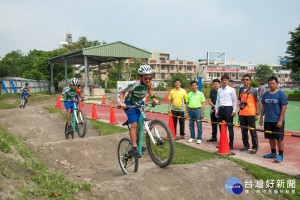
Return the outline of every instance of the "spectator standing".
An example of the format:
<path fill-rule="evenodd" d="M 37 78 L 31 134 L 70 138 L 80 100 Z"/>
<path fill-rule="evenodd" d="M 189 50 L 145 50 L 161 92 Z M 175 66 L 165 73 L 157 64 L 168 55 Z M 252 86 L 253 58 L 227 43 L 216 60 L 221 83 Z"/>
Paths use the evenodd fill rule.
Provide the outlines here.
<path fill-rule="evenodd" d="M 173 119 L 176 137 L 176 138 L 173 139 L 179 140 L 179 137 L 177 137 L 177 123 L 178 119 L 177 116 L 184 117 L 185 106 L 186 102 L 187 95 L 186 91 L 182 88 L 181 87 L 181 80 L 179 79 L 177 79 L 174 81 L 175 89 L 171 90 L 169 97 L 168 113 L 172 113 Z M 183 118 L 179 118 L 180 134 L 180 138 L 183 139 L 184 139 L 185 132 L 184 134 L 185 127 L 185 119 Z M 171 106 L 172 104 L 172 108 L 171 110 Z"/>
<path fill-rule="evenodd" d="M 193 119 L 200 120 L 204 118 L 205 106 L 204 108 L 205 97 L 203 93 L 198 90 L 198 82 L 193 80 L 190 84 L 190 86 L 192 91 L 188 93 L 186 106 L 188 115 L 190 119 Z M 195 121 L 193 120 L 189 120 L 189 125 L 191 137 L 187 142 L 191 143 L 191 142 L 195 141 L 195 128 L 194 130 Z M 202 140 L 202 124 L 200 121 L 196 121 L 198 131 L 197 138 L 197 144 L 201 144 Z"/>
<path fill-rule="evenodd" d="M 216 118 L 215 113 L 215 106 L 217 98 L 217 94 L 218 90 L 220 87 L 220 80 L 218 79 L 214 79 L 213 82 L 213 89 L 210 93 L 210 95 L 208 101 L 211 106 L 210 114 L 211 120 L 213 122 L 219 122 L 218 118 Z M 207 140 L 207 142 L 216 142 L 217 140 L 217 126 L 219 125 L 212 123 L 212 137 L 211 139 Z"/>
<path fill-rule="evenodd" d="M 268 80 L 268 85 L 270 90 L 263 95 L 262 100 L 262 105 L 259 124 L 262 126 L 263 122 L 263 117 L 265 114 L 264 130 L 268 130 L 274 132 L 279 132 L 283 134 L 274 134 L 266 133 L 264 134 L 266 139 L 269 139 L 271 149 L 271 153 L 263 156 L 265 158 L 275 158 L 275 162 L 283 162 L 284 140 L 283 142 L 284 136 L 285 112 L 286 112 L 288 102 L 286 95 L 282 91 L 277 89 L 278 83 L 278 79 L 272 75 Z M 278 148 L 279 154 L 277 157 L 276 150 L 276 144 Z"/>
<path fill-rule="evenodd" d="M 264 87 L 265 84 L 263 80 L 260 80 L 259 83 L 260 85 L 258 90 L 259 102 L 259 113 L 260 115 L 261 107 L 262 103 L 261 102 L 263 95 L 265 92 L 265 85 Z"/>
<path fill-rule="evenodd" d="M 233 123 L 233 118 L 236 114 L 236 112 L 237 98 L 235 89 L 229 86 L 228 87 L 229 82 L 229 78 L 228 74 L 224 74 L 221 78 L 221 88 L 219 88 L 217 95 L 217 99 L 215 109 L 215 115 L 220 121 L 225 120 L 226 123 Z M 233 148 L 234 137 L 234 133 L 233 126 L 229 125 L 231 126 L 228 126 L 229 134 L 229 142 L 230 150 L 234 149 Z"/>
<path fill-rule="evenodd" d="M 256 128 L 255 121 L 257 121 L 258 117 L 259 107 L 259 102 L 258 93 L 256 89 L 252 87 L 250 87 L 251 82 L 251 78 L 249 74 L 245 74 L 242 78 L 242 81 L 244 85 L 244 87 L 239 90 L 239 99 L 238 99 L 240 104 L 239 117 L 240 125 L 243 126 L 251 127 Z M 258 148 L 258 139 L 256 130 L 250 130 L 250 133 L 252 141 L 252 148 L 250 152 L 250 154 L 254 154 L 257 152 Z M 244 146 L 244 147 L 239 150 L 241 151 L 245 151 L 250 149 L 250 147 L 248 135 L 248 128 L 242 128 L 242 138 Z"/>

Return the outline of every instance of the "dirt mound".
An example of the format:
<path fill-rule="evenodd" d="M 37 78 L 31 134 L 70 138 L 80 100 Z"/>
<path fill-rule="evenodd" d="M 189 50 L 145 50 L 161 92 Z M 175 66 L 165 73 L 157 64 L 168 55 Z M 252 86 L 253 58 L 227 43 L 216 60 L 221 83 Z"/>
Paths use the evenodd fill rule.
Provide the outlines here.
<path fill-rule="evenodd" d="M 98 133 L 88 123 L 88 131 L 85 138 L 79 138 L 75 133 L 75 140 L 65 140 L 64 135 L 64 127 L 65 123 L 59 114 L 51 114 L 42 107 L 50 103 L 47 100 L 41 103 L 32 105 L 28 104 L 27 109 L 14 109 L 1 111 L 0 118 L 0 125 L 7 127 L 7 131 L 17 136 L 25 136 L 30 145 L 37 149 L 40 153 L 42 158 L 56 170 L 66 173 L 70 179 L 78 181 L 87 181 L 93 185 L 92 194 L 82 193 L 78 194 L 78 199 L 258 199 L 262 196 L 254 193 L 247 194 L 235 195 L 228 194 L 224 187 L 225 180 L 231 177 L 238 177 L 242 182 L 254 178 L 250 175 L 239 165 L 231 161 L 224 159 L 214 159 L 192 164 L 178 165 L 171 165 L 164 169 L 158 167 L 152 162 L 147 154 L 140 159 L 139 171 L 137 173 L 124 176 L 118 164 L 117 155 L 117 145 L 121 138 L 128 137 L 128 133 L 118 134 L 106 136 L 98 136 Z"/>

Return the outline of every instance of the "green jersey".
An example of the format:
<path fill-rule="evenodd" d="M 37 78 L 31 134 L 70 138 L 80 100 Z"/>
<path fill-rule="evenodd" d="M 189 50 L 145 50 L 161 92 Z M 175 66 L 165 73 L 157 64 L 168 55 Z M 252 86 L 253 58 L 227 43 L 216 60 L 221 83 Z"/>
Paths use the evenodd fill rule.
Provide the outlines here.
<path fill-rule="evenodd" d="M 23 94 L 26 94 L 30 92 L 30 90 L 28 86 L 26 86 L 22 88 L 21 91 Z"/>
<path fill-rule="evenodd" d="M 135 80 L 134 83 L 130 84 L 123 90 L 125 93 L 128 92 L 125 98 L 125 101 L 130 103 L 133 104 L 138 103 L 136 102 L 142 101 L 145 97 L 145 96 L 151 88 L 151 83 L 150 81 L 149 85 L 141 85 L 140 80 Z"/>
<path fill-rule="evenodd" d="M 63 96 L 64 94 L 64 101 L 77 101 L 78 97 L 78 94 L 76 90 L 74 90 L 70 87 L 65 87 L 63 91 L 62 92 Z"/>

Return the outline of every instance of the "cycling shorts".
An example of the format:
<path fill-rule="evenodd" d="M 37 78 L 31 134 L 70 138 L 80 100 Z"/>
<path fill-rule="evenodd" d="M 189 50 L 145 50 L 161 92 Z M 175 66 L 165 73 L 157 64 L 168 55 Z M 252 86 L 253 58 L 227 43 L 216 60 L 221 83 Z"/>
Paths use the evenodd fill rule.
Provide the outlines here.
<path fill-rule="evenodd" d="M 73 111 L 74 105 L 74 103 L 72 102 L 64 102 L 64 105 L 66 109 L 67 110 L 71 109 L 71 111 Z"/>
<path fill-rule="evenodd" d="M 24 97 L 29 95 L 29 93 L 22 93 L 21 97 L 23 100 Z"/>
<path fill-rule="evenodd" d="M 140 110 L 138 109 L 140 108 L 136 108 L 129 110 L 125 110 L 125 112 L 128 118 L 128 124 L 132 124 L 133 123 L 138 122 L 139 118 L 141 114 Z M 125 101 L 124 103 L 127 105 L 134 105 L 130 103 Z M 144 105 L 144 102 L 141 104 Z"/>

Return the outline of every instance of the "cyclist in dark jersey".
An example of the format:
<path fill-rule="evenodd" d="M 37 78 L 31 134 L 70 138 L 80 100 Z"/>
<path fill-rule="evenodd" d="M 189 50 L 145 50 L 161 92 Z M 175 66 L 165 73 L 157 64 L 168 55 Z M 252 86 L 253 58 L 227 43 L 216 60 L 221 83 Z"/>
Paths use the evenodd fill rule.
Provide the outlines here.
<path fill-rule="evenodd" d="M 21 95 L 21 99 L 25 98 L 27 104 L 28 96 L 29 94 L 30 96 L 30 89 L 28 85 L 30 85 L 26 82 L 24 87 L 23 88 L 22 87 L 20 91 Z M 21 107 L 21 102 L 19 106 Z"/>
<path fill-rule="evenodd" d="M 69 82 L 70 85 L 69 86 L 64 88 L 61 95 L 61 101 L 64 101 L 64 105 L 67 111 L 67 115 L 68 131 L 71 131 L 72 129 L 70 121 L 71 116 L 71 112 L 73 111 L 74 106 L 74 102 L 77 102 L 78 98 L 78 96 L 82 98 L 84 98 L 84 95 L 81 94 L 78 88 L 79 84 L 79 82 L 77 78 L 71 78 Z"/>
<path fill-rule="evenodd" d="M 138 72 L 138 79 L 133 83 L 128 85 L 125 89 L 121 91 L 120 96 L 120 106 L 124 108 L 128 105 L 134 105 L 139 102 L 143 101 L 143 99 L 144 99 L 147 92 L 155 103 L 160 103 L 155 98 L 151 90 L 151 86 L 152 68 L 148 65 L 143 65 L 139 67 Z M 137 123 L 139 119 L 141 113 L 139 109 L 134 109 L 130 110 L 125 111 L 127 115 L 128 119 L 128 124 L 130 124 L 130 137 L 132 144 L 132 148 L 129 152 L 132 156 L 136 158 L 140 158 L 141 156 L 138 152 L 136 148 L 136 140 L 137 138 L 136 133 Z M 125 100 L 123 103 L 124 97 L 125 95 Z M 126 97 L 125 93 L 127 93 Z"/>

